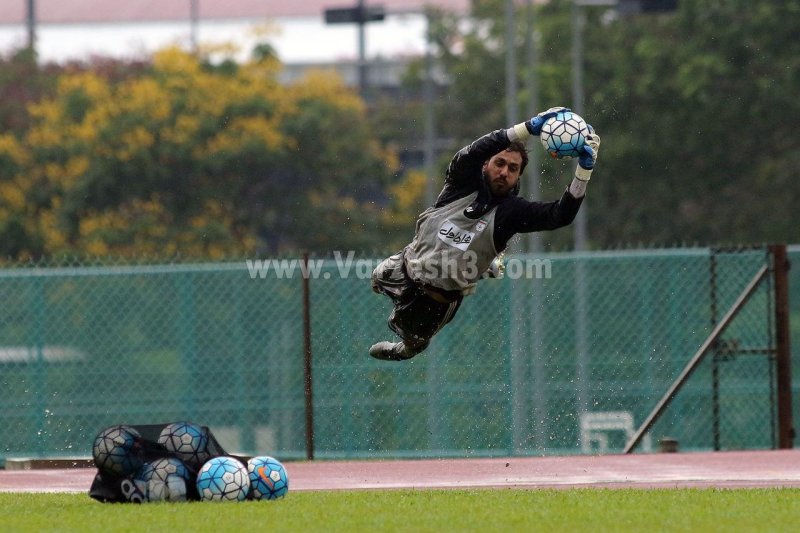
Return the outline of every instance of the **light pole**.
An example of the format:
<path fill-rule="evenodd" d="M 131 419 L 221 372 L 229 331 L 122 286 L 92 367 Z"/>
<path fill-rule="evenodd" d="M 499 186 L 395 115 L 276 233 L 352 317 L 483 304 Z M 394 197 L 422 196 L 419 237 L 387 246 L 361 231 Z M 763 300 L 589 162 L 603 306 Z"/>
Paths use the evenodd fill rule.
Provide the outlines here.
<path fill-rule="evenodd" d="M 516 46 L 515 40 L 516 32 L 514 0 L 506 0 L 505 7 L 506 42 L 505 47 L 506 116 L 506 124 L 513 124 L 519 117 L 517 101 L 517 69 Z"/>
<path fill-rule="evenodd" d="M 190 0 L 190 44 L 192 53 L 197 55 L 198 49 L 198 30 L 199 8 L 199 0 Z"/>
<path fill-rule="evenodd" d="M 538 46 L 536 42 L 535 21 L 535 11 L 534 0 L 526 0 L 526 34 L 525 34 L 527 74 L 525 81 L 526 91 L 529 97 L 528 99 L 527 116 L 532 117 L 538 112 L 539 104 L 538 65 L 539 61 L 538 54 Z M 527 189 L 530 199 L 538 202 L 541 198 L 540 184 L 541 180 L 541 150 L 535 145 L 529 155 L 529 164 L 527 169 Z M 540 232 L 532 232 L 527 234 L 527 253 L 540 253 L 542 249 L 542 241 Z"/>
<path fill-rule="evenodd" d="M 575 299 L 574 318 L 576 358 L 576 409 L 578 418 L 583 413 L 589 411 L 589 365 L 590 361 L 587 308 L 588 304 L 585 259 L 581 257 L 576 257 L 574 280 Z M 585 24 L 585 16 L 581 7 L 586 6 L 615 6 L 618 0 L 573 0 L 571 22 L 572 22 L 573 108 L 578 114 L 583 115 L 584 105 L 583 74 L 583 31 Z M 574 223 L 574 251 L 579 252 L 585 251 L 587 247 L 587 202 L 585 197 Z"/>
<path fill-rule="evenodd" d="M 425 32 L 425 54 L 424 59 L 425 63 L 423 88 L 424 126 L 424 147 L 423 158 L 424 172 L 426 177 L 424 194 L 425 208 L 432 206 L 435 202 L 437 193 L 434 187 L 434 180 L 436 152 L 436 127 L 434 107 L 435 93 L 435 88 L 433 76 L 433 68 L 434 60 L 431 48 L 432 33 L 431 13 L 426 9 L 425 14 L 426 27 Z"/>
<path fill-rule="evenodd" d="M 28 47 L 31 51 L 35 51 L 36 39 L 36 25 L 35 4 L 35 0 L 27 0 L 27 11 L 26 18 L 28 37 Z"/>
<path fill-rule="evenodd" d="M 364 97 L 366 92 L 367 84 L 367 69 L 366 50 L 365 27 L 366 24 L 373 21 L 382 21 L 385 17 L 385 12 L 383 6 L 367 6 L 364 0 L 358 0 L 357 4 L 353 7 L 343 8 L 332 8 L 324 10 L 325 22 L 329 24 L 354 23 L 358 24 L 358 83 L 360 94 Z"/>
<path fill-rule="evenodd" d="M 583 33 L 586 22 L 585 14 L 581 7 L 598 6 L 612 7 L 618 5 L 618 0 L 573 0 L 571 18 L 572 26 L 572 74 L 573 110 L 582 117 L 584 111 L 583 56 Z M 586 198 L 583 203 L 574 222 L 574 250 L 583 251 L 587 249 L 587 240 L 588 212 Z"/>

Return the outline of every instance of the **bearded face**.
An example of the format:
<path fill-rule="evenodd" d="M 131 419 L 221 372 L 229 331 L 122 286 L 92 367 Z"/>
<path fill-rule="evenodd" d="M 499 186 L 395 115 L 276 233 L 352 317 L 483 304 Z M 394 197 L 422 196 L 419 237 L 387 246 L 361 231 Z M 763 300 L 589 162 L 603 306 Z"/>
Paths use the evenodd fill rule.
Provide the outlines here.
<path fill-rule="evenodd" d="M 483 174 L 491 191 L 494 196 L 501 197 L 507 196 L 518 184 L 522 166 L 522 155 L 514 151 L 505 150 L 491 157 L 483 166 Z"/>

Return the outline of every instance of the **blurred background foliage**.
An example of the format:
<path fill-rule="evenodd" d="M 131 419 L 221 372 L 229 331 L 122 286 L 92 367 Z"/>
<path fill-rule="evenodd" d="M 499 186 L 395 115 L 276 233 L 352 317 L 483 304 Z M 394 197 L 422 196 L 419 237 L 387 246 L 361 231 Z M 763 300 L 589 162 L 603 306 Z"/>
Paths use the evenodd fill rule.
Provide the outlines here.
<path fill-rule="evenodd" d="M 457 149 L 483 133 L 505 126 L 505 33 L 514 32 L 519 57 L 524 57 L 525 17 L 518 17 L 515 28 L 505 27 L 504 0 L 487 0 L 474 3 L 471 23 L 446 12 L 431 12 L 433 49 L 440 76 L 435 103 L 437 136 L 435 176 L 402 161 L 403 152 L 423 142 L 423 111 L 420 98 L 423 58 L 410 63 L 400 96 L 377 94 L 365 99 L 331 72 L 313 71 L 289 85 L 278 82 L 281 64 L 266 44 L 255 48 L 251 61 L 241 64 L 166 48 L 149 61 L 127 62 L 98 58 L 84 64 L 40 65 L 28 49 L 0 59 L 0 256 L 16 260 L 64 254 L 209 258 L 294 254 L 306 250 L 321 256 L 345 249 L 378 256 L 393 251 L 410 240 L 416 215 L 422 210 L 426 179 L 440 186 L 447 161 Z M 800 242 L 800 228 L 792 218 L 800 199 L 800 141 L 794 130 L 800 119 L 800 0 L 681 0 L 673 13 L 620 15 L 606 8 L 584 8 L 588 22 L 584 37 L 586 117 L 603 137 L 601 156 L 587 199 L 591 248 L 637 245 L 714 244 L 740 242 Z M 539 108 L 571 104 L 571 2 L 555 0 L 535 8 Z M 556 199 L 570 180 L 568 164 L 544 161 L 541 197 Z M 545 238 L 546 249 L 569 249 L 572 233 L 563 229 Z M 521 87 L 518 108 L 526 110 L 530 96 Z M 519 77 L 527 76 L 528 66 L 521 61 Z"/>

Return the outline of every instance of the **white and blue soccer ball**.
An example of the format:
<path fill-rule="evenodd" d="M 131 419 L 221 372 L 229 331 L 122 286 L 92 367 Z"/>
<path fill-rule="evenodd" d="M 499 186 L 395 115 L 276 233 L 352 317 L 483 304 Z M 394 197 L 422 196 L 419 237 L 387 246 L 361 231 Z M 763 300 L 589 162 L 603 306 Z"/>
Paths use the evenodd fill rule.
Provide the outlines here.
<path fill-rule="evenodd" d="M 95 464 L 101 472 L 120 477 L 125 477 L 135 473 L 143 465 L 141 435 L 132 427 L 124 425 L 115 425 L 102 430 L 94 439 L 92 449 L 93 459 Z"/>
<path fill-rule="evenodd" d="M 134 477 L 134 482 L 146 501 L 186 501 L 189 484 L 193 478 L 187 466 L 181 460 L 173 457 L 159 459 L 143 465 Z"/>
<path fill-rule="evenodd" d="M 266 499 L 268 500 L 280 498 L 287 494 L 289 487 L 289 479 L 285 468 L 281 462 L 274 458 L 269 456 L 259 456 L 249 459 L 247 467 L 251 489 L 249 498 L 257 500 Z"/>
<path fill-rule="evenodd" d="M 208 501 L 244 501 L 249 494 L 250 485 L 247 468 L 237 459 L 227 456 L 219 456 L 210 459 L 204 463 L 197 476 L 196 485 L 201 500 Z"/>
<path fill-rule="evenodd" d="M 542 127 L 540 138 L 543 147 L 551 157 L 559 159 L 571 159 L 582 154 L 581 149 L 585 143 L 586 137 L 589 133 L 589 128 L 585 120 L 580 116 L 570 111 L 562 111 L 545 121 Z"/>
<path fill-rule="evenodd" d="M 175 422 L 164 427 L 159 435 L 158 442 L 193 469 L 197 470 L 209 457 L 208 446 L 208 433 L 199 426 L 190 422 Z"/>

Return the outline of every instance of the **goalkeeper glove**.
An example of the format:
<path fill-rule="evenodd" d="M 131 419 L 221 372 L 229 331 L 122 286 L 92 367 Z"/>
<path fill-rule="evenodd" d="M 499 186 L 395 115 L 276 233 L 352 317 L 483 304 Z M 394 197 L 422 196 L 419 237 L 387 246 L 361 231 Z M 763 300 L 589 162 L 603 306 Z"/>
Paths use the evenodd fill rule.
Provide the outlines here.
<path fill-rule="evenodd" d="M 491 278 L 501 279 L 504 278 L 505 272 L 505 250 L 493 259 L 488 268 L 481 276 L 482 279 Z"/>
<path fill-rule="evenodd" d="M 597 157 L 600 144 L 600 137 L 594 131 L 593 127 L 588 125 L 589 132 L 582 147 L 582 152 L 578 158 L 578 165 L 576 169 L 575 178 L 584 182 L 589 182 Z"/>
<path fill-rule="evenodd" d="M 541 133 L 542 127 L 547 120 L 557 115 L 559 112 L 570 111 L 570 109 L 563 107 L 553 107 L 540 113 L 524 124 L 531 135 L 539 136 Z"/>

